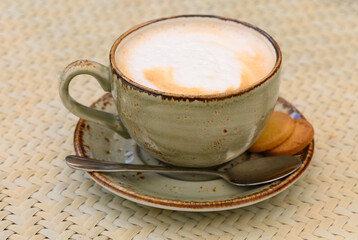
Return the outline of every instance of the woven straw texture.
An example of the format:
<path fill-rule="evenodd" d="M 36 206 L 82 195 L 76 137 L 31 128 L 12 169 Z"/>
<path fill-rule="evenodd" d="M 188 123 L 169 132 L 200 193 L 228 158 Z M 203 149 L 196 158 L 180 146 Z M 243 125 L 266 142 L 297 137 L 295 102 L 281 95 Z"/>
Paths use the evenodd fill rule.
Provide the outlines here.
<path fill-rule="evenodd" d="M 130 0 L 24 1 L 0 0 L 0 121 L 0 239 L 247 239 L 358 239 L 358 64 L 358 1 L 320 0 L 261 1 L 207 0 L 152 0 L 148 1 Z M 85 58 L 107 64 L 110 46 L 118 36 L 130 27 L 153 18 L 188 13 L 214 14 L 244 20 L 265 29 L 279 42 L 283 52 L 282 86 L 280 95 L 295 105 L 315 127 L 315 153 L 311 164 L 303 177 L 287 190 L 272 198 L 252 206 L 228 211 L 201 213 L 171 211 L 142 206 L 112 194 L 100 187 L 83 172 L 73 170 L 65 165 L 64 157 L 73 153 L 73 132 L 78 119 L 63 107 L 58 95 L 58 79 L 63 68 L 72 61 Z M 104 93 L 93 79 L 84 76 L 77 79 L 71 86 L 72 95 L 83 104 L 90 104 Z"/>

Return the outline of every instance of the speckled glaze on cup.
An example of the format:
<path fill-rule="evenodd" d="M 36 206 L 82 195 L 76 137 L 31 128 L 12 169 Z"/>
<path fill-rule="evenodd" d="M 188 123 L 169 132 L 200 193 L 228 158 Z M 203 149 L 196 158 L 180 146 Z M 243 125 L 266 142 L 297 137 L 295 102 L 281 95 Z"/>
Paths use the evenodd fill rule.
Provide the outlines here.
<path fill-rule="evenodd" d="M 279 72 L 281 61 L 281 53 L 278 45 L 268 34 L 252 25 L 232 19 L 208 15 L 184 15 L 154 20 L 135 27 L 120 36 L 113 45 L 110 52 L 110 67 L 86 60 L 81 60 L 70 64 L 62 73 L 59 92 L 65 106 L 73 113 L 81 118 L 101 123 L 113 130 L 125 138 L 133 138 L 139 146 L 153 156 L 167 163 L 179 166 L 194 167 L 208 167 L 218 165 L 229 161 L 246 151 L 251 145 L 261 132 L 277 101 L 279 88 Z M 139 84 L 123 75 L 114 62 L 115 51 L 119 43 L 131 33 L 143 27 L 157 22 L 176 18 L 213 18 L 219 21 L 229 21 L 244 25 L 253 29 L 265 36 L 272 43 L 277 56 L 275 65 L 271 72 L 265 78 L 246 88 L 218 94 L 208 95 L 187 95 L 175 94 L 152 89 Z M 118 116 L 81 105 L 70 97 L 68 87 L 71 80 L 79 74 L 88 74 L 95 77 L 105 91 L 111 92 L 117 106 Z"/>

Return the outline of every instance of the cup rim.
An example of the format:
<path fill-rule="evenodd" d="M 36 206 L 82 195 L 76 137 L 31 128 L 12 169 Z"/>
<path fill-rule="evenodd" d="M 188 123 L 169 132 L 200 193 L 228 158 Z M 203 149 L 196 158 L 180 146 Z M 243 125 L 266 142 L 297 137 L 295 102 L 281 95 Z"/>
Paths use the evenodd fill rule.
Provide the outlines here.
<path fill-rule="evenodd" d="M 178 100 L 187 100 L 191 101 L 198 100 L 202 100 L 206 101 L 211 100 L 216 100 L 229 98 L 247 93 L 261 85 L 268 80 L 277 73 L 280 67 L 282 60 L 282 54 L 279 46 L 275 40 L 267 33 L 261 29 L 253 25 L 246 22 L 231 18 L 213 15 L 191 14 L 187 14 L 185 15 L 177 15 L 168 17 L 164 17 L 156 19 L 151 20 L 135 26 L 131 28 L 118 37 L 113 44 L 111 48 L 109 58 L 111 70 L 114 73 L 121 79 L 124 84 L 140 91 L 145 92 L 151 95 L 157 96 L 161 96 L 162 98 Z M 241 88 L 226 92 L 211 94 L 194 95 L 188 94 L 181 94 L 168 92 L 151 88 L 138 83 L 123 74 L 120 70 L 115 64 L 115 53 L 118 46 L 127 36 L 137 30 L 149 25 L 157 22 L 164 21 L 177 18 L 213 18 L 225 21 L 228 21 L 240 24 L 250 28 L 258 32 L 266 38 L 272 45 L 275 50 L 276 56 L 276 60 L 275 64 L 270 73 L 269 73 L 262 79 L 244 88 Z"/>

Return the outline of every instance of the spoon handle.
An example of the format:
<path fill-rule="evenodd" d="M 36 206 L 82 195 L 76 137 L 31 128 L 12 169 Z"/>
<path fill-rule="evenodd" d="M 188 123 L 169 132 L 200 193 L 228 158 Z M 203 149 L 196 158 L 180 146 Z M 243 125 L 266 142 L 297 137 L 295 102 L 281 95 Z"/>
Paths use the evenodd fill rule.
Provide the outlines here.
<path fill-rule="evenodd" d="M 167 166 L 140 165 L 130 164 L 126 164 L 118 163 L 110 161 L 103 161 L 74 155 L 70 155 L 66 157 L 66 162 L 69 167 L 79 170 L 89 171 L 108 172 L 143 172 L 170 173 L 181 173 L 213 175 L 217 176 L 221 176 L 222 173 L 208 169 L 203 170 L 192 168 L 175 167 Z"/>

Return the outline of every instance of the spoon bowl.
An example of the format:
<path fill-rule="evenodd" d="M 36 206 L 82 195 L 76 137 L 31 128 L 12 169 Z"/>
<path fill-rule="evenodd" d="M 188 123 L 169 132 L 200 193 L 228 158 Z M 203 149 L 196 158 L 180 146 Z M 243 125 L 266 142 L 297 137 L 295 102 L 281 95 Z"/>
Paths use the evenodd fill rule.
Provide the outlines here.
<path fill-rule="evenodd" d="M 302 164 L 301 160 L 299 158 L 291 156 L 280 156 L 266 157 L 249 160 L 238 164 L 224 170 L 215 170 L 203 168 L 188 168 L 169 166 L 136 165 L 134 164 L 125 164 L 109 161 L 105 161 L 73 155 L 66 156 L 66 162 L 68 166 L 77 170 L 103 172 L 145 172 L 168 173 L 199 174 L 209 175 L 221 177 L 229 183 L 238 186 L 250 186 L 263 184 L 275 181 L 287 176 L 297 170 Z"/>

